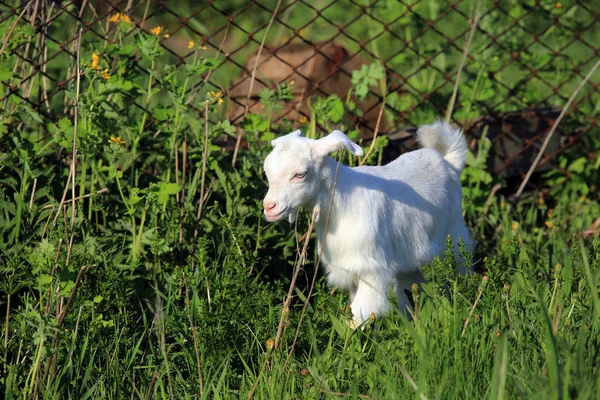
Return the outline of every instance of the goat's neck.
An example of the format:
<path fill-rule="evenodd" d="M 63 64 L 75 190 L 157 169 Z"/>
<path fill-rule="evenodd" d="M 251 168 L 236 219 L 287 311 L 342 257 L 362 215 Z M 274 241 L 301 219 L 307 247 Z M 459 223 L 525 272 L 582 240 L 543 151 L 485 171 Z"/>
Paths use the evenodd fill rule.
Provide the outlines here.
<path fill-rule="evenodd" d="M 340 190 L 340 184 L 347 188 L 351 181 L 348 176 L 351 172 L 350 168 L 340 164 L 332 158 L 327 156 L 321 169 L 321 189 L 319 194 L 315 201 L 314 206 L 319 209 L 319 221 L 318 225 L 322 228 L 326 226 L 328 219 L 330 225 L 335 222 L 337 211 L 343 202 L 344 190 Z"/>

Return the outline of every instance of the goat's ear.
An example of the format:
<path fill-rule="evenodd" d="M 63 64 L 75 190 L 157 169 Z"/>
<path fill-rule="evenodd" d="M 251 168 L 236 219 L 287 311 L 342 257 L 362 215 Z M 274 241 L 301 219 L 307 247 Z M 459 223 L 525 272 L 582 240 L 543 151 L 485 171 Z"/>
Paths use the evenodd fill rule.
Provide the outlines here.
<path fill-rule="evenodd" d="M 346 149 L 356 156 L 362 156 L 364 153 L 361 147 L 353 142 L 342 132 L 338 130 L 335 130 L 328 135 L 318 140 L 313 143 L 313 151 L 316 156 L 325 156 L 332 153 L 337 150 L 345 148 Z"/>
<path fill-rule="evenodd" d="M 283 139 L 289 136 L 295 137 L 299 137 L 303 136 L 301 130 L 297 130 L 293 132 L 292 132 L 287 135 L 282 136 L 271 141 L 271 145 L 274 147 L 278 145 L 282 140 Z"/>

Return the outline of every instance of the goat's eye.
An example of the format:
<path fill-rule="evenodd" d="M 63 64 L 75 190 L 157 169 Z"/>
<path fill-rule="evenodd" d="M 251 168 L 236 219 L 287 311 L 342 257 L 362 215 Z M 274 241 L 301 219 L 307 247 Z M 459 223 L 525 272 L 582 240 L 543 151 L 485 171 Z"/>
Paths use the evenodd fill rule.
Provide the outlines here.
<path fill-rule="evenodd" d="M 306 176 L 306 172 L 302 172 L 304 173 L 297 173 L 294 175 L 294 179 L 304 179 Z"/>

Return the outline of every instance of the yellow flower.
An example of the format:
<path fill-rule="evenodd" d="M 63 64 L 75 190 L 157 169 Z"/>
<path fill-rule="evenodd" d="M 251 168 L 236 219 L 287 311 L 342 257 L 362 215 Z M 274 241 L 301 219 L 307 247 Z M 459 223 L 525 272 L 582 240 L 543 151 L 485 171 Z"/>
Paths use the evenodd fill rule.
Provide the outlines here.
<path fill-rule="evenodd" d="M 413 283 L 411 287 L 411 292 L 412 290 L 413 295 L 417 295 L 419 292 L 419 286 L 415 283 Z"/>
<path fill-rule="evenodd" d="M 189 41 L 188 44 L 188 49 L 192 49 L 194 47 L 194 43 L 193 41 Z"/>
<path fill-rule="evenodd" d="M 559 9 L 562 8 L 563 4 L 561 2 L 557 2 L 555 5 L 555 8 Z"/>
<path fill-rule="evenodd" d="M 219 105 L 223 103 L 223 96 L 222 92 L 212 91 L 211 91 L 207 93 L 207 97 L 210 101 L 211 97 L 215 99 L 217 104 L 219 104 Z"/>
<path fill-rule="evenodd" d="M 293 79 L 290 83 L 290 86 L 292 86 L 296 83 L 295 82 Z"/>
<path fill-rule="evenodd" d="M 272 351 L 275 345 L 275 341 L 271 338 L 267 340 L 266 345 L 267 351 L 270 352 Z"/>
<path fill-rule="evenodd" d="M 557 263 L 555 266 L 554 270 L 557 272 L 560 272 L 561 271 L 563 267 L 561 263 Z"/>
<path fill-rule="evenodd" d="M 122 14 L 120 17 L 120 19 L 121 21 L 126 23 L 129 24 L 133 21 L 131 19 L 128 15 Z"/>
<path fill-rule="evenodd" d="M 169 34 L 165 34 L 164 37 L 164 38 L 168 38 L 171 36 Z"/>
<path fill-rule="evenodd" d="M 126 142 L 124 140 L 117 136 L 118 137 L 111 136 L 111 137 L 109 140 L 110 143 L 120 145 L 125 145 Z"/>
<path fill-rule="evenodd" d="M 150 32 L 156 36 L 160 35 L 160 32 L 161 34 L 163 28 L 161 27 L 163 26 L 158 26 L 154 28 Z"/>
<path fill-rule="evenodd" d="M 519 223 L 515 221 L 513 221 L 511 226 L 512 230 L 517 230 L 519 226 Z"/>
<path fill-rule="evenodd" d="M 201 46 L 201 50 L 207 50 L 207 47 L 205 46 Z"/>
<path fill-rule="evenodd" d="M 92 59 L 91 68 L 96 70 L 100 70 L 101 68 L 98 64 L 100 57 L 95 53 L 92 54 Z"/>
<path fill-rule="evenodd" d="M 552 222 L 553 221 L 545 221 L 545 226 L 546 224 L 547 228 L 552 229 L 554 226 Z"/>
<path fill-rule="evenodd" d="M 118 21 L 120 17 L 120 13 L 117 13 L 115 14 L 108 19 L 109 22 L 114 23 Z"/>
<path fill-rule="evenodd" d="M 307 122 L 307 118 L 304 116 L 303 116 L 298 119 L 298 123 L 302 124 L 306 124 Z"/>
<path fill-rule="evenodd" d="M 101 77 L 102 78 L 106 80 L 110 79 L 110 74 L 107 72 L 110 70 L 106 69 L 102 72 Z"/>

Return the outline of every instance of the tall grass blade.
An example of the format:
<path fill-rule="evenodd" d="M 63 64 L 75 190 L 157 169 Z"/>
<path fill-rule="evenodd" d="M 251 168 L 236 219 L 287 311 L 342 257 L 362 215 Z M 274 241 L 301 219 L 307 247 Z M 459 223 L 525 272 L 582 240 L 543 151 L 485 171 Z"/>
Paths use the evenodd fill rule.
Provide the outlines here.
<path fill-rule="evenodd" d="M 490 395 L 490 400 L 505 400 L 505 389 L 507 373 L 507 369 L 509 360 L 509 355 L 507 334 L 503 333 L 500 337 L 496 346 L 495 358 Z"/>

